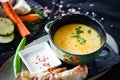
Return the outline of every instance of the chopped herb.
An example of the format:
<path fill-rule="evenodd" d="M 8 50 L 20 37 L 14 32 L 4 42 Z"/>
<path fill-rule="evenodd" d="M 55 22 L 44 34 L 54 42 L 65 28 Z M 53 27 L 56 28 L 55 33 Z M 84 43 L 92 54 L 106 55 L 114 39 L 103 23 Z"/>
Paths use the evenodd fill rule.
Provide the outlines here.
<path fill-rule="evenodd" d="M 76 28 L 76 34 L 72 36 L 72 38 L 76 38 L 78 42 L 82 45 L 85 44 L 86 40 L 83 38 L 81 38 L 80 34 L 85 32 L 81 30 L 81 27 L 77 27 L 79 28 Z"/>
<path fill-rule="evenodd" d="M 83 38 L 81 38 L 81 42 L 80 43 L 81 45 L 85 44 L 86 40 Z"/>
<path fill-rule="evenodd" d="M 82 26 L 77 27 L 80 29 L 81 27 Z"/>
<path fill-rule="evenodd" d="M 88 30 L 89 35 L 92 31 L 90 30 Z"/>
<path fill-rule="evenodd" d="M 76 31 L 77 35 L 82 34 L 80 33 L 84 33 L 81 29 L 81 27 L 79 27 L 75 29 L 77 30 Z"/>

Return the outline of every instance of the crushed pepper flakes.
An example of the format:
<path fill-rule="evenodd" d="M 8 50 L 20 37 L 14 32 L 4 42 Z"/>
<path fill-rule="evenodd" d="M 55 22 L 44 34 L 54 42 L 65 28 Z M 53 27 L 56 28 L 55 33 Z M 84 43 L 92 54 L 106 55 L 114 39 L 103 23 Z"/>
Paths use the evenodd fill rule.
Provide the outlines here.
<path fill-rule="evenodd" d="M 46 9 L 44 11 L 46 15 L 47 13 L 47 15 L 51 13 L 51 11 L 52 10 Z"/>
<path fill-rule="evenodd" d="M 37 65 L 41 64 L 40 69 L 42 69 L 42 65 L 44 67 L 50 67 L 51 66 L 49 62 L 48 63 L 49 58 L 45 56 L 42 56 L 42 57 L 38 55 L 37 54 L 33 62 L 32 63 Z"/>

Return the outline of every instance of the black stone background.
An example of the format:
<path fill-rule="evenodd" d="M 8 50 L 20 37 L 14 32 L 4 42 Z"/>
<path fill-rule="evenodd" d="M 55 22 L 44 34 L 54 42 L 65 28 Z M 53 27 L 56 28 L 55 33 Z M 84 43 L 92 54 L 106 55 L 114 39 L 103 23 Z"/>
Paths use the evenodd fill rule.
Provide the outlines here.
<path fill-rule="evenodd" d="M 48 15 L 48 17 L 41 21 L 39 25 L 39 29 L 35 31 L 32 32 L 32 35 L 27 37 L 27 44 L 40 37 L 47 34 L 44 30 L 44 25 L 48 22 L 55 19 L 56 18 L 62 15 L 67 14 L 78 12 L 76 13 L 83 13 L 92 16 L 97 19 L 97 20 L 101 22 L 101 23 L 104 27 L 107 33 L 109 33 L 116 41 L 120 49 L 120 7 L 119 0 L 29 0 L 41 5 L 43 9 L 46 7 L 52 12 Z M 0 66 L 2 66 L 2 64 L 12 56 L 14 55 L 16 48 L 18 45 L 21 39 L 21 38 L 19 34 L 16 29 L 15 33 L 15 37 L 14 41 L 8 44 L 0 44 Z M 115 65 L 109 70 L 109 71 L 102 76 L 95 80 L 120 80 L 120 63 L 119 63 Z"/>

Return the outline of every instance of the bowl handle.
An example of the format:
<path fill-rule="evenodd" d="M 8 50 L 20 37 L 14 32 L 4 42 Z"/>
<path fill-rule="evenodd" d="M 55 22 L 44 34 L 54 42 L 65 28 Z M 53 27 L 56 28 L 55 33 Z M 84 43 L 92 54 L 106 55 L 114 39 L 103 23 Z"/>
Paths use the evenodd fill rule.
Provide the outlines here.
<path fill-rule="evenodd" d="M 44 28 L 47 33 L 49 33 L 49 29 L 51 25 L 53 22 L 54 21 L 51 21 L 47 23 L 46 24 Z"/>
<path fill-rule="evenodd" d="M 111 53 L 110 55 L 111 51 L 110 48 L 108 48 L 105 44 L 103 48 L 100 52 L 100 53 L 97 54 L 96 59 L 99 59 L 104 60 L 108 58 L 109 56 L 110 58 Z"/>

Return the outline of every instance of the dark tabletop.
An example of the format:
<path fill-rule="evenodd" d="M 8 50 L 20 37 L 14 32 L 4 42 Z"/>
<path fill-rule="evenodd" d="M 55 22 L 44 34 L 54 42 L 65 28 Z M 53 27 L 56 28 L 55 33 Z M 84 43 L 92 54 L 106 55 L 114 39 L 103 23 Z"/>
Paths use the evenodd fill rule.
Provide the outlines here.
<path fill-rule="evenodd" d="M 119 48 L 120 48 L 120 7 L 119 0 L 29 0 L 36 3 L 41 5 L 41 10 L 45 10 L 46 9 L 50 10 L 51 12 L 48 16 L 48 17 L 42 20 L 39 25 L 39 29 L 32 34 L 31 36 L 27 37 L 27 44 L 38 38 L 42 37 L 42 36 L 47 34 L 44 30 L 44 25 L 48 22 L 55 19 L 60 16 L 62 15 L 74 13 L 83 13 L 87 15 L 89 15 L 93 17 L 99 21 L 101 22 L 101 23 L 104 27 L 107 33 L 108 33 L 115 39 L 117 43 Z M 18 45 L 21 39 L 20 35 L 19 35 L 16 30 L 15 33 L 16 33 L 14 41 L 8 44 L 0 44 L 0 66 L 2 66 L 2 64 L 12 56 L 14 55 L 16 48 Z M 109 71 L 102 76 L 95 80 L 120 80 L 120 63 L 119 63 L 115 65 L 109 70 Z"/>

